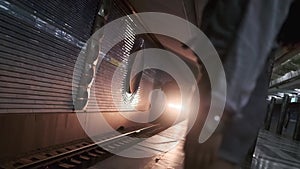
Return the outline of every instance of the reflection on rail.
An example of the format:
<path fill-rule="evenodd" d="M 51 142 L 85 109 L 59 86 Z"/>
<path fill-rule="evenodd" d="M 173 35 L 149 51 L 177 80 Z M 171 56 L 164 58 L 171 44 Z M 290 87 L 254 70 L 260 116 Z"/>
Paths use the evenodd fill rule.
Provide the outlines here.
<path fill-rule="evenodd" d="M 106 135 L 106 137 L 101 137 L 98 142 L 88 144 L 85 142 L 82 147 L 80 147 L 73 149 L 67 149 L 66 147 L 67 152 L 61 152 L 55 155 L 50 156 L 50 153 L 46 154 L 47 158 L 40 158 L 41 156 L 32 157 L 27 163 L 22 163 L 21 160 L 14 162 L 11 166 L 7 164 L 3 167 L 23 169 L 28 168 L 32 169 L 33 168 L 69 168 L 86 167 L 92 165 L 93 163 L 102 159 L 102 160 L 112 155 L 112 154 L 106 151 L 99 147 L 100 146 L 111 148 L 116 148 L 116 144 L 119 152 L 141 141 L 137 138 L 146 138 L 151 136 L 163 130 L 164 128 L 158 125 L 150 125 L 150 126 L 137 129 L 117 135 L 116 134 L 110 135 Z"/>

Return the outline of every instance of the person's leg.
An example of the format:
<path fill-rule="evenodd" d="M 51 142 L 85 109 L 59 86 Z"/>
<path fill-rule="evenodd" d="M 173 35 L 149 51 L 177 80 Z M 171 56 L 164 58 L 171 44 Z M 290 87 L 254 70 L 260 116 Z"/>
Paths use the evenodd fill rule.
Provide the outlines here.
<path fill-rule="evenodd" d="M 246 92 L 239 95 L 238 99 L 247 104 L 242 104 L 237 116 L 233 119 L 228 127 L 227 127 L 223 136 L 223 140 L 220 148 L 219 157 L 232 163 L 240 164 L 244 159 L 249 149 L 253 143 L 259 129 L 262 125 L 265 116 L 267 104 L 266 99 L 269 82 L 269 77 L 268 70 L 270 63 L 266 63 L 269 56 L 272 55 L 272 51 L 276 37 L 288 13 L 292 1 L 269 1 L 271 0 L 261 1 L 251 0 L 249 3 L 249 10 L 244 17 L 243 22 L 240 26 L 238 35 L 235 43 L 238 43 L 230 50 L 234 51 L 236 49 L 236 58 L 225 58 L 230 60 L 229 63 L 225 64 L 225 70 L 229 70 L 232 69 L 230 63 L 236 63 L 238 57 L 240 65 L 236 64 L 234 71 L 227 71 L 227 76 L 231 76 L 231 83 L 228 84 L 230 89 L 229 88 L 227 97 L 236 96 L 236 94 L 230 95 L 234 92 Z M 230 85 L 235 84 L 236 89 Z M 254 85 L 253 91 L 249 89 Z M 258 74 L 256 79 L 253 75 Z M 251 36 L 258 36 L 255 38 L 249 36 Z M 244 97 L 248 97 L 248 99 L 242 98 Z M 242 90 L 239 90 L 238 85 Z M 257 25 L 253 27 L 250 25 L 256 25 Z M 256 66 L 249 66 L 252 64 Z M 228 57 L 232 57 L 230 54 Z M 253 76 L 250 78 L 247 76 Z M 249 68 L 244 68 L 248 66 Z"/>
<path fill-rule="evenodd" d="M 200 99 L 201 103 L 200 102 L 199 112 L 201 112 L 202 113 L 198 113 L 196 121 L 194 124 L 190 124 L 188 125 L 192 125 L 190 130 L 186 137 L 184 149 L 185 153 L 185 159 L 184 163 L 185 169 L 195 169 L 199 168 L 197 165 L 198 159 L 199 151 L 202 151 L 200 146 L 198 142 L 198 139 L 209 109 L 209 106 L 201 106 L 202 105 L 209 105 L 210 95 L 210 85 L 207 72 L 205 70 L 201 70 L 203 71 L 201 80 L 198 82 L 199 84 Z"/>
<path fill-rule="evenodd" d="M 215 47 L 220 55 L 221 59 L 224 60 L 225 54 L 223 49 L 227 48 L 231 41 L 232 42 L 236 32 L 239 24 L 244 12 L 242 6 L 246 4 L 247 1 L 240 1 L 232 0 L 228 1 L 222 0 L 209 0 L 207 5 L 204 10 L 203 19 L 203 25 L 201 28 L 204 32 L 210 39 L 213 43 Z M 186 169 L 201 168 L 207 168 L 216 156 L 215 154 L 222 140 L 222 136 L 218 135 L 215 135 L 203 144 L 199 144 L 198 139 L 209 109 L 210 95 L 210 86 L 209 79 L 204 69 L 203 71 L 203 75 L 201 80 L 199 86 L 201 105 L 207 104 L 207 106 L 201 106 L 199 112 L 196 122 L 188 134 L 186 138 L 185 147 L 185 160 L 184 164 Z M 214 164 L 218 166 L 224 163 L 221 159 L 219 162 Z M 225 13 L 229 11 L 233 11 L 230 15 Z M 222 20 L 225 22 L 225 25 L 219 22 Z M 219 37 L 214 37 L 214 35 L 223 35 Z M 228 165 L 228 167 L 232 165 Z"/>
<path fill-rule="evenodd" d="M 250 61 L 252 66 L 258 60 L 260 67 L 263 67 L 267 57 L 266 51 L 270 52 L 271 48 L 269 44 L 275 39 L 276 33 L 274 30 L 278 30 L 285 17 L 284 16 L 287 12 L 290 1 L 281 1 L 277 0 L 276 3 L 271 5 L 272 9 L 268 10 L 268 3 L 273 3 L 270 0 L 266 1 L 253 0 L 243 1 L 230 0 L 225 2 L 225 0 L 211 0 L 204 11 L 204 15 L 202 30 L 210 39 L 220 55 L 222 61 L 227 62 L 224 67 L 228 81 L 235 80 L 235 84 L 242 85 L 246 85 L 247 77 L 238 76 L 244 74 L 239 69 L 249 71 L 253 71 L 254 76 L 250 79 L 255 79 L 255 81 L 248 81 L 251 85 L 255 84 L 248 94 L 249 98 L 239 113 L 243 114 L 239 118 L 235 118 L 221 138 L 222 142 L 220 150 L 216 157 L 214 150 L 219 147 L 220 143 L 219 135 L 214 136 L 206 142 L 202 144 L 198 144 L 198 137 L 202 128 L 202 124 L 205 120 L 208 111 L 206 107 L 199 110 L 202 117 L 197 119 L 196 127 L 188 133 L 185 149 L 186 155 L 185 168 L 189 169 L 196 168 L 209 168 L 208 164 L 213 164 L 209 167 L 218 167 L 225 164 L 229 168 L 234 168 L 243 159 L 255 136 L 253 133 L 256 133 L 263 117 L 264 104 L 267 87 L 268 82 L 257 78 L 267 78 L 260 68 L 247 65 L 237 65 L 235 61 L 239 59 L 240 63 Z M 262 42 L 258 43 L 262 46 L 264 41 L 268 44 L 263 50 L 261 48 L 255 48 L 258 44 L 255 44 L 258 40 Z M 250 30 L 252 27 L 246 27 L 250 24 L 256 24 L 255 28 L 264 31 Z M 266 23 L 271 25 L 263 25 L 261 18 L 268 20 Z M 253 53 L 250 49 L 255 51 L 256 56 L 249 56 L 248 52 Z M 246 43 L 248 36 L 257 36 L 249 41 Z M 250 3 L 252 10 L 246 10 Z M 254 7 L 257 7 L 259 13 L 255 13 Z M 263 33 L 267 31 L 272 31 L 264 36 Z M 233 52 L 236 46 L 238 52 Z M 236 53 L 243 52 L 241 56 Z M 259 55 L 261 60 L 256 59 Z M 243 44 L 246 48 L 243 51 Z M 243 92 L 241 96 L 246 95 Z M 260 73 L 262 77 L 258 77 Z M 239 83 L 240 79 L 243 83 Z M 245 19 L 246 15 L 249 18 Z M 231 51 L 230 55 L 227 54 Z M 251 17 L 253 15 L 256 17 Z"/>
<path fill-rule="evenodd" d="M 242 110 L 243 115 L 233 120 L 230 125 L 226 130 L 224 134 L 223 141 L 220 148 L 219 157 L 222 159 L 229 161 L 233 163 L 240 164 L 245 158 L 249 149 L 253 143 L 257 135 L 258 130 L 262 123 L 265 116 L 267 105 L 266 98 L 268 89 L 269 79 L 268 81 L 267 65 L 266 68 L 262 71 L 258 81 L 257 85 L 254 90 L 247 105 Z"/>

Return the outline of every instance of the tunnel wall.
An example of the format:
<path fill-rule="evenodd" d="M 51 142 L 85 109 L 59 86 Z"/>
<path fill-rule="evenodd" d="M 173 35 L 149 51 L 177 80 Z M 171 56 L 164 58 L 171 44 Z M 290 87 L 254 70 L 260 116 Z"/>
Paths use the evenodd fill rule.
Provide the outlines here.
<path fill-rule="evenodd" d="M 99 0 L 78 0 L 74 1 L 56 0 L 47 1 L 33 0 L 6 0 L 0 2 L 0 122 L 1 126 L 0 131 L 0 161 L 43 148 L 68 142 L 87 137 L 78 121 L 74 109 L 72 98 L 72 82 L 74 66 L 80 50 L 91 35 L 95 17 L 99 9 Z M 116 68 L 115 61 L 122 62 L 128 55 L 124 56 L 120 46 L 116 46 L 100 68 L 105 70 L 96 75 L 100 85 L 98 86 L 96 92 L 99 98 L 100 110 L 111 123 L 112 127 L 116 128 L 120 126 L 130 126 L 135 125 L 116 112 L 118 109 L 112 104 L 111 93 L 111 83 L 112 74 Z M 141 84 L 145 84 L 145 89 L 141 89 L 139 93 L 143 99 L 149 97 L 145 93 L 152 88 L 152 78 L 153 72 L 149 71 L 143 76 Z M 116 3 L 120 1 L 113 1 L 114 5 L 109 20 L 113 20 L 130 12 L 130 10 L 125 11 Z M 80 74 L 75 74 L 74 78 L 80 78 Z M 96 110 L 91 113 L 101 113 Z M 123 44 L 128 45 L 128 42 L 124 41 Z M 147 107 L 147 103 L 145 103 L 143 108 Z M 121 83 L 123 79 L 119 79 Z"/>
<path fill-rule="evenodd" d="M 1 35 L 1 75 L 1 94 L 0 113 L 33 113 L 72 112 L 72 103 L 71 90 L 74 65 L 82 45 L 90 36 L 94 18 L 97 8 L 97 0 L 73 1 L 43 1 L 26 0 L 22 1 L 4 1 L 1 10 Z"/>
<path fill-rule="evenodd" d="M 82 46 L 90 36 L 92 29 L 95 15 L 97 12 L 98 0 L 86 0 L 68 1 L 60 0 L 48 1 L 28 0 L 16 1 L 18 0 L 0 1 L 0 40 L 1 42 L 0 51 L 0 122 L 1 126 L 0 131 L 1 138 L 0 151 L 0 158 L 6 158 L 40 148 L 63 143 L 86 137 L 73 111 L 72 96 L 72 80 L 74 65 Z"/>

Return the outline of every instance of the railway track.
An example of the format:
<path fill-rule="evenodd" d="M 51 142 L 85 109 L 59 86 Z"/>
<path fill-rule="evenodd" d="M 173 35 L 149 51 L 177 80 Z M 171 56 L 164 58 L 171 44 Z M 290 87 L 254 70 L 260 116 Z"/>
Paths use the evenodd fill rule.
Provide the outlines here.
<path fill-rule="evenodd" d="M 2 166 L 0 168 L 33 169 L 54 169 L 59 168 L 64 169 L 77 168 L 75 169 L 85 168 L 89 167 L 98 162 L 114 155 L 106 150 L 113 150 L 114 152 L 118 152 L 124 150 L 129 147 L 135 145 L 142 140 L 138 138 L 147 138 L 156 134 L 163 130 L 165 128 L 158 125 L 153 125 L 141 128 L 126 132 L 122 134 L 116 135 L 109 135 L 109 134 L 104 137 L 100 137 L 97 142 L 87 141 L 71 146 L 67 146 L 51 152 L 45 153 L 41 153 L 24 158 L 9 162 Z"/>

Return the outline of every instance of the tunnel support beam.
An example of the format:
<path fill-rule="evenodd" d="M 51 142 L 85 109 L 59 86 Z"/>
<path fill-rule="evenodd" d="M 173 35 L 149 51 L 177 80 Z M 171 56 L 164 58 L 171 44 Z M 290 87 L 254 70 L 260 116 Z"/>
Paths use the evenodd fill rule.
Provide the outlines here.
<path fill-rule="evenodd" d="M 300 115 L 298 111 L 297 113 L 297 120 L 294 132 L 293 137 L 294 140 L 300 141 Z"/>
<path fill-rule="evenodd" d="M 286 117 L 287 113 L 287 109 L 289 100 L 289 96 L 287 95 L 285 95 L 283 99 L 280 113 L 277 125 L 276 135 L 277 134 L 281 135 L 282 133 L 283 128 L 284 124 L 284 121 Z"/>
<path fill-rule="evenodd" d="M 274 97 L 272 97 L 270 103 L 269 103 L 267 112 L 265 120 L 265 130 L 270 130 L 271 123 L 272 121 L 273 111 L 276 100 Z"/>

